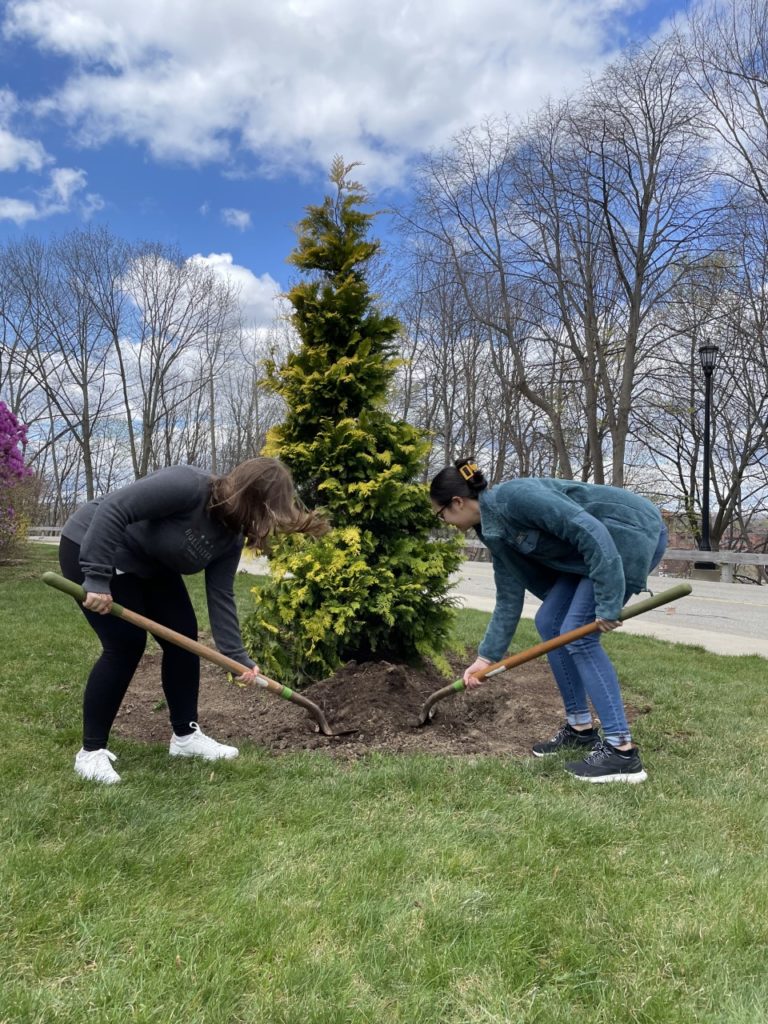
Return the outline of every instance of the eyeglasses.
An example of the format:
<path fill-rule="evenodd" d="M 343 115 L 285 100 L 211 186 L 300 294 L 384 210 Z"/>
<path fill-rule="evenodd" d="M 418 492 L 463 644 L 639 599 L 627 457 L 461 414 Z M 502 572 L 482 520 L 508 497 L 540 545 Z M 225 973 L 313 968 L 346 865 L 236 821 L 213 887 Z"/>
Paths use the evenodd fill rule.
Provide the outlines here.
<path fill-rule="evenodd" d="M 454 499 L 451 498 L 437 510 L 434 514 L 440 521 L 445 522 L 444 516 L 444 512 L 452 503 Z"/>

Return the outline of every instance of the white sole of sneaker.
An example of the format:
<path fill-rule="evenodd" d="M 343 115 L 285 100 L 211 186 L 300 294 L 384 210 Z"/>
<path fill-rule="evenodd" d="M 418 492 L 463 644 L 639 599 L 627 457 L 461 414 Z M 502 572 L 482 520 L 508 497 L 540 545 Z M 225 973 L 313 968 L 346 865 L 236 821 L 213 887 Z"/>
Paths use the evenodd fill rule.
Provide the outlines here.
<path fill-rule="evenodd" d="M 598 777 L 592 777 L 576 775 L 571 776 L 580 781 L 597 784 L 615 782 L 625 782 L 631 784 L 641 783 L 647 780 L 647 773 L 643 770 L 639 773 L 619 773 Z"/>
<path fill-rule="evenodd" d="M 239 752 L 231 754 L 208 755 L 197 752 L 188 752 L 181 750 L 169 750 L 169 756 L 174 757 L 196 758 L 208 761 L 227 760 L 232 760 L 238 757 Z"/>
<path fill-rule="evenodd" d="M 560 754 L 567 754 L 570 756 L 578 756 L 579 750 L 583 752 L 589 752 L 589 750 L 586 746 L 579 748 L 570 747 L 548 752 L 542 752 L 531 750 L 531 754 L 535 757 L 554 757 Z"/>
<path fill-rule="evenodd" d="M 88 782 L 92 782 L 103 785 L 114 785 L 122 782 L 121 777 L 111 778 L 103 778 L 91 775 L 87 775 L 75 769 L 75 774 L 81 779 Z"/>

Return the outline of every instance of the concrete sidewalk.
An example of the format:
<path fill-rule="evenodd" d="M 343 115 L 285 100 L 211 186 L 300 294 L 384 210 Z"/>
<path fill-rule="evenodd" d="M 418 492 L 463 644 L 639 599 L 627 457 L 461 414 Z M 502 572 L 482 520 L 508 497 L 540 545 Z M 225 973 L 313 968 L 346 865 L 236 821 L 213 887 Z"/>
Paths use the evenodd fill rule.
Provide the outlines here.
<path fill-rule="evenodd" d="M 665 641 L 700 646 L 714 653 L 732 655 L 759 655 L 768 659 L 768 587 L 690 580 L 693 594 L 631 620 L 620 628 L 627 634 L 652 636 Z M 496 601 L 491 563 L 468 561 L 463 563 L 455 578 L 454 589 L 464 607 L 491 612 Z M 677 578 L 650 576 L 649 587 L 656 594 L 682 581 Z M 242 559 L 240 570 L 259 574 L 268 572 L 266 559 Z M 533 618 L 541 602 L 529 594 L 524 604 L 523 617 Z M 640 594 L 634 601 L 644 599 L 648 594 Z"/>

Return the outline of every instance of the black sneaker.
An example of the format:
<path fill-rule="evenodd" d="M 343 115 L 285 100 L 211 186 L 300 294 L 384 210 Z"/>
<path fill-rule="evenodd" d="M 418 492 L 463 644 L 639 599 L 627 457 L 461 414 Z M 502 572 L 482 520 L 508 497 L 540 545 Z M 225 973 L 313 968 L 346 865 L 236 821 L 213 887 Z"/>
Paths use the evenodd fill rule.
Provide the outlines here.
<path fill-rule="evenodd" d="M 618 782 L 639 783 L 647 780 L 647 774 L 643 767 L 637 746 L 625 751 L 619 750 L 606 741 L 601 741 L 583 761 L 566 763 L 565 769 L 576 778 L 593 783 Z"/>
<path fill-rule="evenodd" d="M 534 756 L 541 757 L 557 753 L 561 748 L 584 748 L 593 749 L 599 742 L 599 732 L 593 728 L 586 730 L 578 731 L 567 722 L 551 740 L 537 743 L 531 748 Z"/>

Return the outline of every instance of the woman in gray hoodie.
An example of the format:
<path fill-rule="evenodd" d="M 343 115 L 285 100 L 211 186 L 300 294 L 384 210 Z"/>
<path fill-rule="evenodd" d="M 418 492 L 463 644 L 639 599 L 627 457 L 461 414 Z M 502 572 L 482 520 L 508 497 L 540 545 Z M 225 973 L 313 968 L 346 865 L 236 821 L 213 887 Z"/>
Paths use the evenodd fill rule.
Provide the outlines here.
<path fill-rule="evenodd" d="M 526 589 L 543 601 L 535 619 L 538 631 L 545 640 L 597 620 L 601 630 L 549 653 L 548 660 L 565 706 L 566 722 L 553 738 L 534 745 L 533 754 L 540 757 L 566 749 L 589 751 L 585 760 L 565 764 L 573 776 L 588 782 L 643 782 L 647 777 L 628 726 L 616 671 L 600 642 L 601 634 L 620 626 L 619 613 L 629 597 L 645 588 L 649 572 L 661 560 L 668 537 L 660 512 L 649 500 L 623 489 L 554 478 L 520 478 L 489 488 L 481 470 L 466 458 L 436 474 L 429 491 L 434 513 L 443 521 L 465 531 L 472 527 L 491 552 L 496 590 L 496 606 L 474 662 L 463 675 L 469 689 L 481 684 L 474 674 L 504 656 L 519 621 Z M 603 740 L 594 727 L 588 697 L 598 714 L 603 730 Z"/>
<path fill-rule="evenodd" d="M 62 574 L 85 587 L 84 614 L 101 641 L 102 653 L 89 675 L 84 694 L 82 747 L 75 759 L 75 771 L 84 778 L 112 784 L 121 779 L 112 766 L 116 756 L 106 748 L 110 730 L 145 648 L 146 632 L 109 614 L 113 600 L 196 640 L 198 624 L 182 576 L 205 570 L 206 596 L 213 638 L 219 650 L 243 665 L 242 681 L 253 681 L 259 670 L 242 645 L 233 586 L 244 543 L 262 549 L 270 534 L 299 532 L 318 537 L 330 528 L 322 516 L 300 507 L 288 469 L 275 458 L 255 458 L 242 463 L 225 476 L 216 476 L 190 465 L 165 468 L 79 508 L 64 525 L 60 550 Z M 237 757 L 237 749 L 206 736 L 196 724 L 200 669 L 198 656 L 160 639 L 162 651 L 161 678 L 173 730 L 169 750 L 170 756 L 197 756 L 210 760 Z"/>

